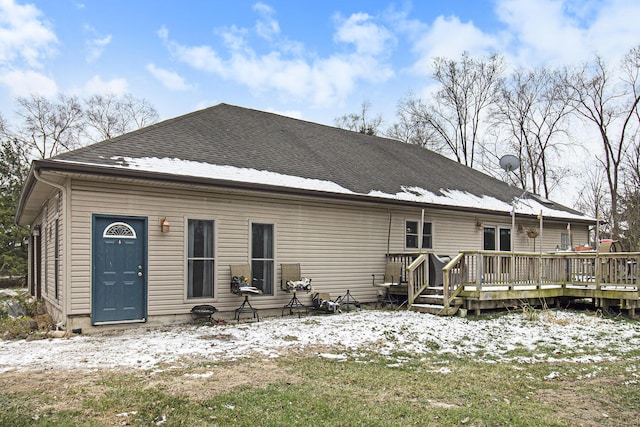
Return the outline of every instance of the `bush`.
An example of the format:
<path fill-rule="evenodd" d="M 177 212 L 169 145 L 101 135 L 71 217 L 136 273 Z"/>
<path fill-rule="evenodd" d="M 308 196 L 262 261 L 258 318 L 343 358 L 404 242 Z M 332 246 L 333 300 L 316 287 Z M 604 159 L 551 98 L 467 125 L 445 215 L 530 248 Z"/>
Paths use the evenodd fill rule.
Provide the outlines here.
<path fill-rule="evenodd" d="M 23 293 L 15 297 L 5 298 L 2 300 L 17 302 L 24 308 L 25 316 L 13 317 L 8 316 L 5 304 L 0 304 L 0 338 L 5 340 L 14 339 L 40 338 L 45 337 L 47 332 L 53 329 L 55 325 L 52 318 L 46 311 L 44 303 L 35 299 L 27 293 Z"/>

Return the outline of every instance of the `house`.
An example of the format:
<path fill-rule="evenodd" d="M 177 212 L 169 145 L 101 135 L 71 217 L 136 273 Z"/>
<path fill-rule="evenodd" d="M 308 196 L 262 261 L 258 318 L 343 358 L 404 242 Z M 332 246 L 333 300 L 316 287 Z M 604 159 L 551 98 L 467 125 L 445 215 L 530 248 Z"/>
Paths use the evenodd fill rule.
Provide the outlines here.
<path fill-rule="evenodd" d="M 314 288 L 338 297 L 348 290 L 359 302 L 374 302 L 378 292 L 372 285 L 372 274 L 383 275 L 387 254 L 426 251 L 454 256 L 459 250 L 550 251 L 588 242 L 588 231 L 594 220 L 559 204 L 522 191 L 426 149 L 385 138 L 370 136 L 265 112 L 224 104 L 220 104 L 48 159 L 34 161 L 20 199 L 16 222 L 31 226 L 29 285 L 34 294 L 44 299 L 53 317 L 70 328 L 88 328 L 108 324 L 144 322 L 163 323 L 186 321 L 194 304 L 213 304 L 219 311 L 232 313 L 243 300 L 230 291 L 230 265 L 249 264 L 263 294 L 250 298 L 256 309 L 280 309 L 292 296 L 280 289 L 281 263 L 300 263 L 302 275 L 311 278 Z M 309 295 L 297 295 L 305 303 L 309 303 Z M 528 237 L 528 231 L 540 234 L 535 238 Z"/>

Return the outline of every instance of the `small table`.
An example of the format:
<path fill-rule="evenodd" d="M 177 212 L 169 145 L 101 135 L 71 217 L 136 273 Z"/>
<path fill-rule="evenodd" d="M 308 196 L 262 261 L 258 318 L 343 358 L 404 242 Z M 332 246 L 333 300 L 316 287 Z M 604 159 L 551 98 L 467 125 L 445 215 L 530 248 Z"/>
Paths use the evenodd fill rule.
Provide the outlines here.
<path fill-rule="evenodd" d="M 252 289 L 246 289 L 246 290 L 241 287 L 237 293 L 244 296 L 244 300 L 242 304 L 235 311 L 235 318 L 239 323 L 241 313 L 252 313 L 254 319 L 256 319 L 259 323 L 259 317 L 258 310 L 253 307 L 250 303 L 248 297 L 252 294 L 257 294 L 261 293 L 256 291 Z"/>
<path fill-rule="evenodd" d="M 301 315 L 301 310 L 308 311 L 308 307 L 306 305 L 302 304 L 300 300 L 298 299 L 296 294 L 296 290 L 293 290 L 293 296 L 289 302 L 283 307 L 282 312 L 282 318 L 284 315 L 285 310 L 289 309 L 289 314 L 292 315 L 294 310 L 297 310 L 298 316 L 300 319 Z"/>

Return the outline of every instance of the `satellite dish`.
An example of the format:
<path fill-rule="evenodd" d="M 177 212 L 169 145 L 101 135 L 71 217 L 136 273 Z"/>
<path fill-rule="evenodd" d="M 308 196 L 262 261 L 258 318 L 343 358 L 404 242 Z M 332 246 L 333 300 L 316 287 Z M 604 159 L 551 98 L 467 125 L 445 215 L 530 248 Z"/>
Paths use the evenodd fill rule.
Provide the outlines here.
<path fill-rule="evenodd" d="M 500 158 L 499 163 L 501 168 L 505 170 L 506 172 L 510 172 L 515 170 L 519 168 L 520 165 L 520 161 L 516 156 L 512 155 L 504 155 L 504 156 Z"/>

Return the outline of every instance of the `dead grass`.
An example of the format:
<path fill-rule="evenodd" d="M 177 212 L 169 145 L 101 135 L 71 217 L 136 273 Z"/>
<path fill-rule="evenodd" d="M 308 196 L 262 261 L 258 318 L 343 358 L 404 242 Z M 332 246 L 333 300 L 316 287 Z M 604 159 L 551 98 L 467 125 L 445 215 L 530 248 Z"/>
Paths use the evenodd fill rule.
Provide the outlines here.
<path fill-rule="evenodd" d="M 360 360 L 349 359 L 345 362 L 317 357 L 328 349 L 314 349 L 283 359 L 253 359 L 215 364 L 185 363 L 164 366 L 152 371 L 129 371 L 125 370 L 8 372 L 0 374 L 0 419 L 11 421 L 13 425 L 154 425 L 166 418 L 164 425 L 409 425 L 534 425 L 598 426 L 605 425 L 639 425 L 640 393 L 636 385 L 628 383 L 627 362 L 607 362 L 601 365 L 597 375 L 585 379 L 583 366 L 570 364 L 491 364 L 444 359 L 440 362 L 414 360 L 393 369 L 373 352 Z M 545 379 L 552 370 L 563 373 L 553 380 Z"/>

